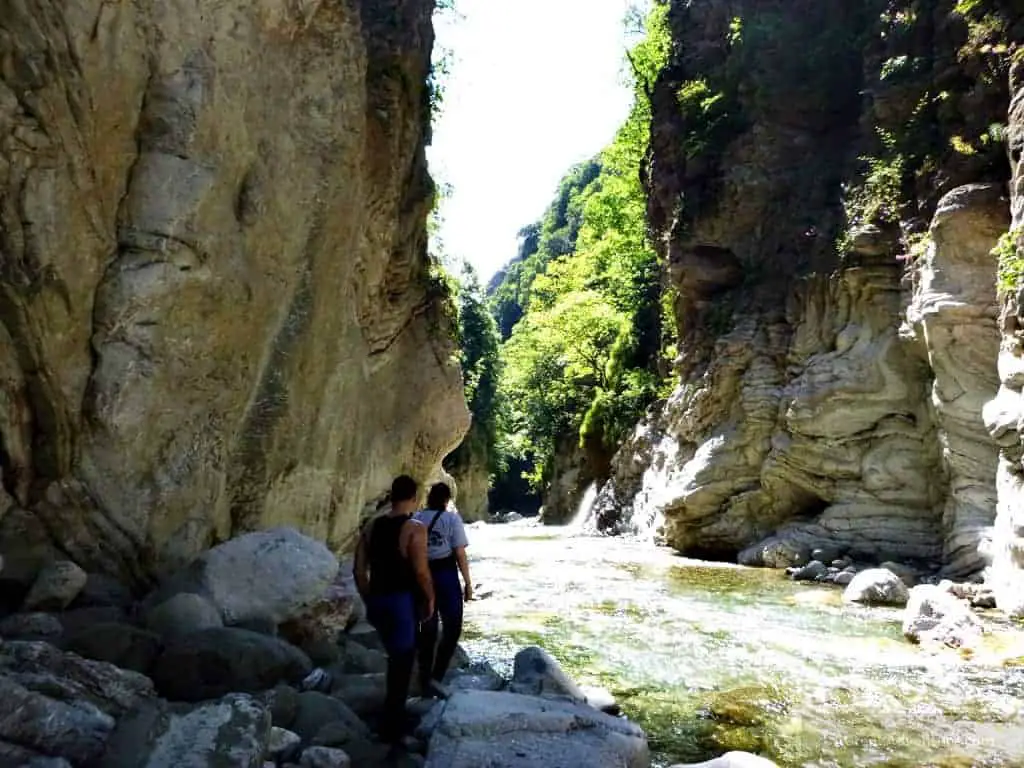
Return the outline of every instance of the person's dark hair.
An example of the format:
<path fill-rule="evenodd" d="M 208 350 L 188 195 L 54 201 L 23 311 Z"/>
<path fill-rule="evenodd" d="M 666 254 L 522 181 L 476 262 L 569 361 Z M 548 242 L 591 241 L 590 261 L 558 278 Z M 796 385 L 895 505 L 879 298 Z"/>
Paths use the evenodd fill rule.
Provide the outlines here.
<path fill-rule="evenodd" d="M 436 483 L 431 487 L 427 497 L 427 508 L 434 510 L 444 510 L 452 497 L 451 491 L 448 485 L 444 483 Z"/>
<path fill-rule="evenodd" d="M 390 497 L 392 503 L 407 501 L 415 498 L 418 490 L 418 485 L 414 478 L 407 475 L 402 475 L 395 478 L 392 483 Z"/>

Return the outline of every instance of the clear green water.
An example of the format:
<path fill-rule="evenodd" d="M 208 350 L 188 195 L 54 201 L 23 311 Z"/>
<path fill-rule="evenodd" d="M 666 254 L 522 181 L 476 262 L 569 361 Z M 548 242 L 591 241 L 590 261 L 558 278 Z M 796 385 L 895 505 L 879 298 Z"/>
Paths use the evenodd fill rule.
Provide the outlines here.
<path fill-rule="evenodd" d="M 465 646 L 507 672 L 516 649 L 537 643 L 556 656 L 581 683 L 600 684 L 615 693 L 626 714 L 646 728 L 657 765 L 704 760 L 734 748 L 760 753 L 787 768 L 926 768 L 1024 768 L 1024 669 L 997 661 L 968 661 L 953 652 L 931 652 L 905 642 L 900 631 L 900 610 L 843 606 L 837 588 L 789 582 L 781 573 L 686 560 L 647 545 L 616 539 L 568 535 L 562 531 L 519 525 L 471 527 L 471 560 L 474 579 L 489 596 L 468 605 Z"/>

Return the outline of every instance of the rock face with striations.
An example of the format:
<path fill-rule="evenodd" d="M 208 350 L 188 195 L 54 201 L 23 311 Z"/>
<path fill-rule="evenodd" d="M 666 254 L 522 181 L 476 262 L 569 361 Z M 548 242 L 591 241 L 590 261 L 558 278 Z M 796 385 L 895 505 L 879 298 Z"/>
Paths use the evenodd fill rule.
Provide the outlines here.
<path fill-rule="evenodd" d="M 428 477 L 469 425 L 457 364 L 453 364 L 446 295 L 429 274 L 424 221 L 434 192 L 424 158 L 429 112 L 428 74 L 432 40 L 430 0 L 193 3 L 148 1 L 126 4 L 90 0 L 72 5 L 45 1 L 8 6 L 0 19 L 0 229 L 0 435 L 3 444 L 0 549 L 47 554 L 54 543 L 82 566 L 139 579 L 172 570 L 218 539 L 287 522 L 337 547 L 349 540 L 359 510 L 401 470 Z"/>
<path fill-rule="evenodd" d="M 799 0 L 783 6 L 698 0 L 669 6 L 674 51 L 654 86 L 651 159 L 646 174 L 649 219 L 675 288 L 680 384 L 667 403 L 654 410 L 614 459 L 612 479 L 602 487 L 595 507 L 599 528 L 615 531 L 656 531 L 681 552 L 776 566 L 805 563 L 816 546 L 872 561 L 915 560 L 958 578 L 981 572 L 993 558 L 1006 562 L 1010 523 L 996 520 L 998 447 L 981 413 L 1000 385 L 995 362 L 1000 345 L 994 247 L 1009 224 L 1004 147 L 985 137 L 989 125 L 1006 123 L 1007 81 L 989 73 L 1006 70 L 1017 30 L 999 0 L 980 4 L 999 23 L 987 28 L 946 0 L 930 2 L 926 14 L 894 2 L 880 15 L 864 4 Z M 1003 487 L 1021 477 L 1019 444 L 1012 474 L 1005 454 L 999 480 L 999 509 L 1005 507 Z M 942 104 L 921 114 L 922 98 L 943 92 Z M 1016 330 L 1004 308 L 1004 355 Z M 954 139 L 960 135 L 974 137 L 968 152 Z"/>

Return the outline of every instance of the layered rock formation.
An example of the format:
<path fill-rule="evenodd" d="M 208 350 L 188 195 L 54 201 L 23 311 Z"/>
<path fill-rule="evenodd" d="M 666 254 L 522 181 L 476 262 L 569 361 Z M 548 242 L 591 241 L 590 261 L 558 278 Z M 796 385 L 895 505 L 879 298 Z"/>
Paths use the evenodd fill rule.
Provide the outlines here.
<path fill-rule="evenodd" d="M 997 473 L 998 506 L 995 526 L 991 579 L 998 605 L 1019 615 L 1024 615 L 1024 286 L 1018 286 L 1005 295 L 1000 322 L 1002 341 L 998 358 L 998 371 L 1001 383 L 997 397 L 985 407 L 985 420 L 1000 449 Z M 1012 74 L 1014 95 L 1009 119 L 1009 142 L 1013 173 L 1011 186 L 1013 223 L 1006 247 L 1010 258 L 1024 256 L 1024 249 L 1019 234 L 1024 224 L 1024 67 L 1019 62 Z"/>
<path fill-rule="evenodd" d="M 1000 468 L 1000 509 L 1016 452 L 1001 461 L 981 411 L 998 390 L 997 257 L 991 251 L 1009 224 L 1004 148 L 997 141 L 1008 103 L 1006 71 L 1018 32 L 1005 20 L 1015 18 L 996 1 L 971 10 L 943 1 L 866 5 L 839 2 L 733 3 L 707 1 L 671 4 L 674 51 L 654 88 L 651 161 L 646 172 L 650 220 L 676 290 L 680 386 L 621 449 L 596 505 L 599 528 L 649 532 L 652 526 L 679 551 L 778 566 L 806 559 L 814 546 L 877 562 L 887 559 L 918 560 L 958 578 L 980 572 L 993 557 L 1007 559 L 1007 530 L 1021 504 L 1019 495 L 996 526 L 996 467 Z M 1004 311 L 1004 356 L 1015 332 L 1012 302 Z"/>
<path fill-rule="evenodd" d="M 434 191 L 424 163 L 430 95 L 425 84 L 432 41 L 430 0 L 223 3 L 145 2 L 126 5 L 93 0 L 71 5 L 40 1 L 8 4 L 0 18 L 0 425 L 3 489 L 0 493 L 0 550 L 9 556 L 60 549 L 91 570 L 109 569 L 138 580 L 170 568 L 230 534 L 287 521 L 337 547 L 346 543 L 363 505 L 386 488 L 392 474 L 404 469 L 427 478 L 468 425 L 458 366 L 453 364 L 445 290 L 429 277 L 424 221 Z"/>

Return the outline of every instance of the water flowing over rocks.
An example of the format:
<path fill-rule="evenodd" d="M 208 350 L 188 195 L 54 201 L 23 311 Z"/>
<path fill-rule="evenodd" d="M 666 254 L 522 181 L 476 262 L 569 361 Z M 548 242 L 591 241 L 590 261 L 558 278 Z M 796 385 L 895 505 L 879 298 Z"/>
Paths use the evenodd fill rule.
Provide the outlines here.
<path fill-rule="evenodd" d="M 87 571 L 114 573 L 133 587 L 174 571 L 210 545 L 247 531 L 291 523 L 336 549 L 348 544 L 362 511 L 402 469 L 429 478 L 469 426 L 445 290 L 430 274 L 425 223 L 434 193 L 423 152 L 429 133 L 428 76 L 433 38 L 430 0 L 221 3 L 214 6 L 148 1 L 126 5 L 94 0 L 69 5 L 44 0 L 6 5 L 0 23 L 0 184 L 0 433 L 3 445 L 0 552 L 30 564 L 69 558 Z"/>

